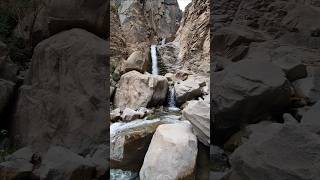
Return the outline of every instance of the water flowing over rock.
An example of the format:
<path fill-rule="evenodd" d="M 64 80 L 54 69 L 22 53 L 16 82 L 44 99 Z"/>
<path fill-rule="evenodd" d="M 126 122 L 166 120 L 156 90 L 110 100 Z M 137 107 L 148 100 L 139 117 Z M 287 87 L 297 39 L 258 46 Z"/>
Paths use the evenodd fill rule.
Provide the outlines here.
<path fill-rule="evenodd" d="M 111 168 L 139 169 L 141 167 L 145 153 L 146 153 L 151 140 L 153 134 L 156 130 L 158 126 L 162 123 L 159 119 L 154 120 L 140 120 L 132 121 L 128 123 L 115 123 L 110 126 L 110 150 Z"/>
<path fill-rule="evenodd" d="M 104 101 L 106 97 L 104 88 L 105 83 L 104 79 L 106 74 L 106 62 L 107 54 L 106 50 L 107 42 L 84 30 L 78 29 L 73 29 L 57 34 L 42 42 L 35 48 L 30 71 L 30 84 L 21 87 L 14 122 L 14 132 L 18 137 L 17 141 L 22 143 L 22 145 L 32 145 L 37 148 L 44 150 L 52 144 L 66 147 L 77 153 L 83 153 L 97 145 L 105 141 L 105 134 L 108 128 L 105 119 L 105 106 Z"/>
<path fill-rule="evenodd" d="M 209 146 L 210 142 L 210 104 L 204 101 L 205 100 L 201 100 L 195 101 L 197 100 L 191 100 L 193 101 L 188 101 L 186 106 L 182 111 L 182 117 L 184 120 L 188 120 L 193 126 L 195 133 L 200 141 L 207 146 Z"/>
<path fill-rule="evenodd" d="M 152 74 L 155 75 L 159 75 L 159 71 L 158 64 L 157 54 L 156 45 L 151 45 L 151 51 L 152 67 Z"/>
<path fill-rule="evenodd" d="M 146 74 L 142 74 L 136 71 L 131 71 L 121 76 L 119 83 L 119 87 L 116 91 L 114 101 L 114 105 L 117 107 L 123 108 L 127 107 L 132 109 L 136 109 L 139 107 L 150 107 L 154 106 L 161 105 L 165 102 L 168 88 L 168 82 L 166 78 L 162 76 Z"/>
<path fill-rule="evenodd" d="M 192 128 L 190 124 L 185 122 L 180 123 L 160 125 L 157 129 L 153 137 L 147 153 L 144 160 L 143 165 L 140 171 L 140 179 L 143 180 L 169 179 L 174 180 L 192 178 L 194 175 L 197 153 L 198 152 L 197 145 L 197 141 L 196 137 L 192 132 Z"/>

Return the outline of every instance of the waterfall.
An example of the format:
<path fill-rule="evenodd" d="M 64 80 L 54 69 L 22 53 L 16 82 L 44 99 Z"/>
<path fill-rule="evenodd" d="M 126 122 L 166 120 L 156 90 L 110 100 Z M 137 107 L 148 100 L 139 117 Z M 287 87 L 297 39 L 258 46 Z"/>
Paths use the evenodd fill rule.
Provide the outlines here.
<path fill-rule="evenodd" d="M 168 109 L 171 111 L 179 111 L 180 109 L 176 107 L 176 99 L 175 88 L 172 86 L 169 87 L 168 103 Z"/>
<path fill-rule="evenodd" d="M 157 58 L 156 45 L 151 45 L 151 50 L 152 66 L 152 74 L 157 75 L 159 75 L 159 71 L 158 66 Z"/>
<path fill-rule="evenodd" d="M 164 37 L 161 42 L 161 45 L 164 45 L 166 43 L 166 39 Z"/>

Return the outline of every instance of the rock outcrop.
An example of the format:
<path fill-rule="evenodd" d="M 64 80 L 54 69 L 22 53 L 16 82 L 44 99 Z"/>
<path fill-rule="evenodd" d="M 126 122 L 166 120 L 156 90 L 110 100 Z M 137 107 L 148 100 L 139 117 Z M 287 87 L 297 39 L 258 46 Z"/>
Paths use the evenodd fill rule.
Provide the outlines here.
<path fill-rule="evenodd" d="M 183 18 L 180 25 L 175 42 L 178 42 L 180 47 L 179 58 L 183 66 L 184 67 L 191 70 L 195 72 L 203 73 L 208 74 L 210 65 L 209 67 L 210 60 L 209 56 L 210 48 L 210 28 L 209 24 L 210 14 L 210 0 L 194 0 L 190 5 L 186 7 Z"/>
<path fill-rule="evenodd" d="M 14 132 L 19 138 L 15 140 L 23 145 L 32 145 L 37 148 L 44 149 L 48 148 L 50 144 L 66 147 L 77 153 L 83 153 L 96 145 L 105 141 L 105 134 L 108 128 L 105 121 L 105 108 L 104 101 L 106 96 L 104 88 L 104 79 L 106 72 L 106 61 L 107 56 L 106 47 L 106 42 L 93 34 L 81 29 L 74 29 L 57 34 L 42 42 L 35 48 L 30 71 L 30 84 L 26 84 L 20 88 L 19 99 L 14 121 Z"/>

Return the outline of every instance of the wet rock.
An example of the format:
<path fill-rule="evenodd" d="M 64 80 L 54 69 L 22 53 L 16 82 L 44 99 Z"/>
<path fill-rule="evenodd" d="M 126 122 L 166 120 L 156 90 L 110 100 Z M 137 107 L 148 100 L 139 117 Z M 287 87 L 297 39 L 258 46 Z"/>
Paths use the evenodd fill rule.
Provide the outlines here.
<path fill-rule="evenodd" d="M 191 122 L 192 125 L 195 133 L 197 137 L 201 142 L 207 146 L 209 146 L 210 142 L 210 104 L 206 103 L 205 101 L 201 100 L 195 101 L 197 100 L 187 101 L 187 105 L 182 111 L 182 118 Z"/>
<path fill-rule="evenodd" d="M 128 122 L 128 121 L 132 121 L 137 119 L 141 119 L 146 115 L 142 112 L 138 112 L 129 108 L 125 108 L 123 111 L 123 112 L 121 116 L 122 120 Z"/>
<path fill-rule="evenodd" d="M 152 136 L 156 129 L 161 123 L 159 119 L 153 120 L 140 120 L 132 121 L 128 123 L 115 123 L 110 126 L 110 162 L 111 168 L 132 169 L 139 169 L 143 163 L 143 159 L 150 143 Z"/>
<path fill-rule="evenodd" d="M 81 29 L 73 29 L 55 35 L 43 41 L 35 48 L 32 60 L 32 65 L 29 71 L 30 81 L 30 85 L 25 85 L 20 88 L 19 98 L 13 124 L 14 133 L 17 137 L 17 143 L 24 145 L 32 145 L 39 150 L 45 150 L 51 145 L 59 145 L 70 148 L 74 153 L 83 153 L 97 145 L 105 141 L 105 136 L 108 128 L 105 121 L 105 103 L 106 93 L 104 88 L 105 84 L 106 67 L 107 50 L 106 52 L 107 43 L 103 40 L 93 34 Z"/>
<path fill-rule="evenodd" d="M 154 106 L 161 105 L 165 102 L 168 86 L 168 82 L 166 78 L 162 76 L 156 75 L 146 74 L 142 74 L 136 71 L 131 71 L 121 76 L 119 83 L 119 87 L 116 92 L 114 100 L 114 105 L 117 107 L 124 108 L 129 107 L 127 108 L 135 109 L 139 107 L 150 107 Z"/>
<path fill-rule="evenodd" d="M 170 179 L 175 180 L 193 177 L 196 163 L 197 151 L 198 153 L 197 145 L 197 141 L 196 137 L 192 132 L 192 127 L 189 123 L 183 122 L 182 123 L 172 124 L 168 124 L 159 126 L 153 137 L 147 153 L 144 160 L 143 165 L 140 171 L 140 180 L 165 179 Z"/>

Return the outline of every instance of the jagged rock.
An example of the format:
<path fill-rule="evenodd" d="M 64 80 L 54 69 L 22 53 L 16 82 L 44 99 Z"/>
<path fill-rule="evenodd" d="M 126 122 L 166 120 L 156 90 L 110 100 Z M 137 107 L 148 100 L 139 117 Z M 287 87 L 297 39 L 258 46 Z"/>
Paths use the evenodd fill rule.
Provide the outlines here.
<path fill-rule="evenodd" d="M 66 179 L 70 180 L 85 179 L 90 179 L 94 177 L 95 165 L 90 161 L 80 156 L 65 148 L 57 146 L 52 146 L 44 156 L 43 155 L 42 162 L 40 168 L 34 170 L 34 174 L 43 179 Z"/>
<path fill-rule="evenodd" d="M 244 60 L 228 66 L 225 70 L 215 73 L 213 77 L 212 97 L 217 107 L 213 111 L 216 117 L 215 121 L 217 129 L 221 128 L 224 129 L 238 126 L 244 123 L 255 122 L 258 117 L 267 113 L 274 111 L 278 111 L 285 108 L 288 105 L 291 94 L 290 86 L 281 69 L 269 62 L 246 61 Z"/>
<path fill-rule="evenodd" d="M 117 108 L 113 110 L 110 112 L 110 120 L 113 122 L 120 120 L 121 120 L 121 112 L 120 108 Z"/>
<path fill-rule="evenodd" d="M 123 73 L 128 72 L 134 70 L 138 71 L 142 73 L 146 72 L 147 69 L 150 61 L 148 57 L 150 52 L 149 51 L 145 52 L 140 51 L 136 51 L 132 53 L 126 61 L 125 60 L 122 69 L 125 72 Z"/>
<path fill-rule="evenodd" d="M 179 60 L 185 69 L 188 69 L 194 72 L 204 73 L 208 73 L 210 68 L 210 26 L 209 22 L 210 18 L 210 0 L 193 0 L 186 8 L 178 31 L 177 32 L 177 36 L 174 41 L 179 43 L 180 51 L 178 56 Z"/>
<path fill-rule="evenodd" d="M 49 17 L 48 16 L 49 30 L 50 34 L 54 34 L 60 32 L 73 28 L 81 28 L 101 36 L 106 36 L 109 22 L 108 16 L 106 15 L 107 11 L 108 2 L 101 0 L 85 0 L 80 2 L 80 3 L 76 0 L 55 0 L 50 2 L 48 9 Z"/>
<path fill-rule="evenodd" d="M 0 80 L 0 114 L 4 113 L 4 111 L 7 106 L 11 100 L 11 97 L 12 99 L 15 84 L 12 82 L 1 79 Z"/>
<path fill-rule="evenodd" d="M 108 128 L 105 121 L 106 114 L 105 103 L 106 93 L 104 88 L 105 84 L 107 50 L 107 42 L 84 30 L 78 29 L 73 29 L 58 34 L 43 41 L 35 48 L 30 71 L 30 85 L 25 85 L 20 88 L 19 100 L 13 124 L 14 134 L 18 137 L 17 141 L 23 145 L 32 145 L 37 149 L 44 150 L 51 145 L 59 145 L 70 148 L 74 153 L 84 153 L 95 146 L 105 141 L 105 136 Z"/>
<path fill-rule="evenodd" d="M 129 108 L 125 108 L 123 111 L 121 116 L 122 120 L 128 122 L 128 121 L 132 121 L 138 119 L 142 119 L 145 115 L 146 114 L 142 112 L 138 112 Z"/>
<path fill-rule="evenodd" d="M 252 180 L 257 179 L 270 180 L 279 178 L 284 179 L 295 179 L 299 180 L 316 179 L 320 174 L 318 170 L 320 168 L 319 161 L 319 152 L 320 142 L 317 135 L 302 127 L 298 123 L 292 124 L 293 123 L 286 124 L 268 123 L 270 124 L 262 123 L 264 124 L 252 125 L 253 132 L 250 136 L 249 140 L 237 149 L 235 151 L 231 156 L 232 174 L 229 180 Z"/>
<path fill-rule="evenodd" d="M 157 129 L 153 137 L 147 153 L 144 159 L 143 165 L 140 171 L 140 179 L 143 180 L 169 179 L 174 180 L 189 178 L 193 179 L 196 162 L 197 152 L 198 152 L 196 136 L 192 132 L 192 127 L 189 123 L 183 122 L 181 123 L 160 125 Z"/>
<path fill-rule="evenodd" d="M 213 50 L 214 54 L 221 56 L 227 59 L 227 60 L 235 62 L 241 60 L 246 54 L 248 52 L 250 43 L 255 42 L 262 42 L 264 41 L 268 38 L 263 34 L 261 32 L 255 31 L 244 26 L 234 25 L 230 25 L 232 26 L 225 27 L 218 30 L 214 33 L 213 41 L 214 47 L 213 45 Z"/>
<path fill-rule="evenodd" d="M 132 121 L 128 123 L 115 123 L 110 126 L 110 162 L 111 168 L 139 169 L 142 165 L 144 156 L 147 151 L 149 145 L 153 134 L 158 126 L 162 123 L 158 118 L 154 120 L 140 120 Z"/>
<path fill-rule="evenodd" d="M 194 131 L 196 135 L 199 140 L 200 141 L 207 146 L 209 146 L 210 142 L 210 104 L 202 100 L 193 100 L 187 102 L 187 106 L 182 110 L 182 119 L 190 121 L 193 126 Z"/>
<path fill-rule="evenodd" d="M 166 78 L 162 76 L 156 75 L 146 74 L 142 74 L 136 71 L 131 71 L 121 76 L 119 83 L 119 88 L 117 88 L 114 100 L 114 105 L 117 107 L 124 108 L 129 107 L 127 108 L 135 109 L 139 107 L 149 107 L 153 106 L 162 105 L 166 99 L 166 97 L 168 86 L 168 82 Z"/>

